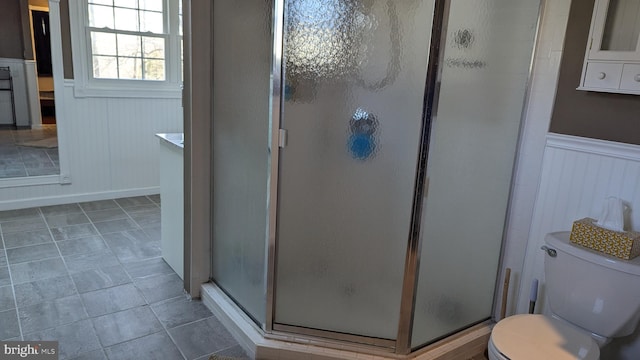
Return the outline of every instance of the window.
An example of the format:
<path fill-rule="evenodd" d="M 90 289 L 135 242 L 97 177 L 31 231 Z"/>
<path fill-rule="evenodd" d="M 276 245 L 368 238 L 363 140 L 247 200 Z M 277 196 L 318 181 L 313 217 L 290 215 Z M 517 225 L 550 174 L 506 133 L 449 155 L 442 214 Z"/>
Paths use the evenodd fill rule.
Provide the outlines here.
<path fill-rule="evenodd" d="M 78 0 L 78 6 L 70 11 L 71 21 L 86 35 L 74 42 L 72 37 L 73 52 L 79 49 L 80 67 L 76 66 L 76 56 L 74 56 L 74 68 L 81 69 L 86 75 L 80 79 L 76 78 L 76 94 L 90 96 L 93 90 L 115 91 L 119 89 L 129 90 L 134 89 L 148 91 L 178 91 L 182 81 L 182 51 L 181 0 Z"/>
<path fill-rule="evenodd" d="M 162 0 L 88 0 L 88 7 L 89 33 L 91 46 L 93 77 L 97 79 L 124 79 L 165 80 L 165 47 L 169 40 L 165 28 L 164 4 Z"/>

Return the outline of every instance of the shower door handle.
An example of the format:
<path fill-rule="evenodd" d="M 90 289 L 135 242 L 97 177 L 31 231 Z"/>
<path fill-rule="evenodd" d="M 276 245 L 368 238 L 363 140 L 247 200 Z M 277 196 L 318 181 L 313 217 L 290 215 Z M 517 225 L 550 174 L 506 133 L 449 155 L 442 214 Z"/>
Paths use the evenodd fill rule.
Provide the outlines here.
<path fill-rule="evenodd" d="M 281 149 L 282 148 L 286 147 L 288 138 L 288 133 L 286 129 L 279 129 L 278 140 L 278 145 Z"/>

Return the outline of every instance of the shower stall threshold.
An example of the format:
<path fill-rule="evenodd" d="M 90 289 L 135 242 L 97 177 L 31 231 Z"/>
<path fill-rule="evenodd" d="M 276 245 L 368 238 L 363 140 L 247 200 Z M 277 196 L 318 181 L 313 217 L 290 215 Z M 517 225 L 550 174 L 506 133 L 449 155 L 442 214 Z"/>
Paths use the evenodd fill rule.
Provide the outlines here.
<path fill-rule="evenodd" d="M 251 358 L 256 359 L 289 359 L 293 360 L 304 359 L 320 360 L 361 359 L 377 360 L 388 359 L 445 360 L 482 359 L 488 343 L 493 321 L 484 322 L 406 355 L 401 355 L 384 351 L 384 349 L 348 343 L 331 341 L 324 339 L 276 332 L 272 333 L 266 333 L 253 322 L 218 286 L 212 283 L 207 283 L 202 286 L 202 298 L 203 302 L 223 324 Z"/>

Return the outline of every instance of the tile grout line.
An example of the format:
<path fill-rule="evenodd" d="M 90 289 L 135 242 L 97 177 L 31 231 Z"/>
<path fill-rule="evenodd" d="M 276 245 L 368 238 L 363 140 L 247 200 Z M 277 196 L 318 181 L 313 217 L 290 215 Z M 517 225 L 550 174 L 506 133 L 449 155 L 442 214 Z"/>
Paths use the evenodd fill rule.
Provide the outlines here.
<path fill-rule="evenodd" d="M 97 334 L 98 334 L 93 319 L 100 316 L 92 317 L 90 316 L 87 310 L 81 295 L 74 280 L 73 280 L 71 272 L 70 272 L 65 259 L 60 250 L 51 230 L 45 216 L 45 222 L 52 238 L 57 247 L 63 262 L 68 275 L 71 281 L 78 296 L 88 318 L 76 321 L 77 322 L 84 320 L 89 320 L 90 324 L 93 329 L 99 344 L 100 348 L 83 353 L 77 355 L 87 354 L 92 351 L 99 350 L 107 357 L 106 350 Z M 87 218 L 92 228 L 96 231 L 96 235 L 99 237 L 110 252 L 113 252 L 108 243 L 104 239 L 103 235 L 99 232 L 94 223 L 88 215 L 84 208 L 79 203 L 75 203 L 80 209 L 82 214 Z M 130 276 L 117 256 L 114 256 L 127 275 L 131 280 Z M 42 214 L 44 218 L 44 215 L 39 207 L 39 210 Z M 67 239 L 67 241 L 72 240 L 76 240 L 74 239 Z M 73 324 L 74 322 L 65 325 Z M 132 280 L 132 284 L 135 285 Z M 144 294 L 140 293 L 142 294 L 144 299 Z M 99 289 L 95 291 L 102 290 Z M 100 269 L 100 267 L 97 268 Z"/>
<path fill-rule="evenodd" d="M 114 200 L 120 209 L 126 214 L 128 219 L 129 219 L 141 230 L 148 236 L 146 233 L 137 221 L 135 221 L 129 212 L 124 208 L 114 199 Z M 151 203 L 157 206 L 152 200 L 148 199 L 149 198 L 145 196 Z"/>
<path fill-rule="evenodd" d="M 164 331 L 167 332 L 163 329 L 156 331 L 149 334 L 144 335 L 133 338 L 123 341 L 105 347 L 101 345 L 102 348 L 106 356 L 106 349 L 114 347 L 123 344 L 141 339 L 145 337 L 161 333 Z M 122 310 L 122 311 L 126 311 L 127 310 Z M 108 315 L 110 314 L 106 314 L 104 315 Z M 120 312 L 122 312 L 121 311 L 117 311 Z M 131 309 L 126 309 L 129 310 Z M 185 360 L 187 359 L 182 359 Z"/>
<path fill-rule="evenodd" d="M 73 324 L 79 322 L 83 320 L 89 320 L 93 326 L 93 322 L 92 322 L 85 305 L 74 281 L 73 280 L 65 259 L 61 252 L 57 242 L 52 232 L 45 215 L 41 207 L 38 207 L 38 211 L 41 215 L 45 222 L 47 229 L 48 230 L 53 242 L 54 243 L 62 261 L 66 271 L 66 274 L 71 281 L 80 302 L 84 311 L 88 318 L 64 324 L 52 327 L 55 328 L 59 326 L 63 326 Z M 38 331 L 46 330 L 47 329 L 42 329 Z"/>
<path fill-rule="evenodd" d="M 156 318 L 157 318 L 165 332 L 172 342 L 176 348 L 182 356 L 184 360 L 185 360 L 189 359 L 187 357 L 182 350 L 178 345 L 178 344 L 174 338 L 168 330 L 168 329 L 164 323 L 159 319 L 157 314 L 156 312 L 150 304 L 149 307 L 152 312 Z"/>
<path fill-rule="evenodd" d="M 134 279 L 126 268 L 123 262 L 121 262 L 117 255 L 113 254 L 120 265 L 131 281 L 131 284 L 138 290 L 148 306 L 150 307 L 150 305 L 149 301 L 144 294 L 138 287 L 134 280 Z M 127 212 L 119 205 L 115 199 L 111 199 L 118 207 L 120 209 L 125 213 L 125 215 L 129 216 Z M 109 249 L 109 250 L 113 251 L 112 250 L 108 243 L 104 239 L 102 234 L 96 229 Z M 89 219 L 91 222 L 93 225 L 93 220 Z"/>
<path fill-rule="evenodd" d="M 2 243 L 3 247 L 2 251 L 4 251 L 6 265 L 9 276 L 11 290 L 12 292 L 14 305 L 16 313 L 16 319 L 18 324 L 19 334 L 21 341 L 23 338 L 21 324 L 18 311 L 17 299 L 13 280 L 11 271 L 9 265 L 8 256 L 6 250 L 6 245 L 4 241 L 4 235 L 2 231 L 2 226 L 0 223 L 0 242 Z"/>
<path fill-rule="evenodd" d="M 161 300 L 152 304 L 138 287 L 130 271 L 124 265 L 116 255 L 117 263 L 121 266 L 131 283 L 141 294 L 147 305 L 151 310 L 153 315 L 160 324 L 163 329 L 153 333 L 127 340 L 121 343 L 132 341 L 137 339 L 164 331 L 170 339 L 183 358 L 187 358 L 173 337 L 169 332 L 169 328 L 158 318 L 158 315 L 151 306 L 184 298 L 184 294 L 167 299 Z M 62 254 L 58 243 L 53 235 L 51 227 L 41 207 L 36 209 L 38 218 L 43 219 L 45 224 L 45 228 L 50 236 L 65 267 L 66 273 L 65 275 L 70 277 L 71 273 L 66 260 Z M 37 332 L 48 330 L 61 326 L 66 326 L 86 320 L 90 320 L 95 332 L 95 326 L 92 320 L 96 317 L 91 317 L 86 310 L 86 306 L 76 285 L 71 277 L 74 288 L 82 303 L 82 306 L 88 318 L 39 330 Z M 106 246 L 109 251 L 113 251 L 105 240 L 103 235 L 97 229 L 94 222 L 87 216 L 87 212 L 80 204 L 76 203 L 79 207 L 83 215 L 86 216 L 89 223 Z M 114 203 L 137 225 L 140 230 L 144 229 L 132 218 L 130 213 L 116 202 Z M 11 277 L 11 283 L 16 311 L 18 312 L 18 307 L 14 282 Z M 212 315 L 202 318 L 173 327 L 175 328 L 184 326 L 213 317 Z M 98 351 L 106 356 L 106 349 L 98 339 L 99 348 L 91 351 Z M 18 326 L 20 327 L 20 338 L 24 339 L 21 321 L 18 313 Z M 154 205 L 150 209 L 156 209 L 160 208 L 160 204 L 156 203 L 147 196 L 146 198 Z M 0 227 L 0 242 L 4 244 L 3 232 Z M 163 258 L 160 256 L 138 261 L 146 261 L 154 259 Z M 6 246 L 3 245 L 3 249 L 6 257 Z M 169 274 L 155 274 L 152 276 L 160 276 Z M 76 355 L 82 355 L 89 352 L 85 352 Z M 69 215 L 69 213 L 64 213 L 60 215 Z M 7 259 L 7 266 L 9 269 L 9 264 Z M 76 239 L 66 239 L 70 241 Z M 114 343 L 112 346 L 118 345 Z M 220 351 L 226 350 L 222 348 Z M 127 309 L 121 311 L 129 310 Z"/>
<path fill-rule="evenodd" d="M 90 218 L 85 210 L 80 203 L 76 203 L 80 209 L 82 213 L 87 219 L 92 228 L 94 229 L 96 233 L 100 238 L 106 247 L 113 253 L 113 252 L 109 245 L 104 238 L 102 233 L 98 230 L 94 223 L 94 221 Z M 114 255 L 118 261 L 118 263 L 122 265 L 117 257 L 114 252 Z"/>
<path fill-rule="evenodd" d="M 19 152 L 22 166 L 24 169 L 27 176 L 28 178 L 29 174 L 28 171 L 26 167 L 26 164 L 23 157 L 23 152 L 21 148 L 17 145 L 17 141 L 15 145 Z"/>
<path fill-rule="evenodd" d="M 66 260 L 62 254 L 60 249 L 53 233 L 44 213 L 40 207 L 37 208 L 39 218 L 43 219 L 45 224 L 45 228 L 48 232 L 54 245 L 55 245 L 59 256 L 63 263 L 65 267 L 66 272 L 66 276 L 70 279 L 73 286 L 78 297 L 87 316 L 87 318 L 75 321 L 44 329 L 37 330 L 33 332 L 43 331 L 55 328 L 59 326 L 65 326 L 69 325 L 85 320 L 89 320 L 93 326 L 93 322 L 87 311 L 83 301 L 80 293 L 76 285 L 71 276 L 71 273 L 67 265 Z M 20 318 L 18 312 L 18 323 L 20 327 L 21 338 L 24 339 L 24 334 L 22 330 L 22 326 Z M 17 299 L 15 296 L 15 285 L 13 285 L 13 279 L 12 282 L 12 286 L 14 293 L 14 299 L 16 306 L 16 311 L 19 312 L 18 308 Z M 49 259 L 54 257 L 46 257 L 48 258 L 34 260 L 32 261 L 37 261 Z M 101 344 L 100 345 L 100 350 L 104 351 Z M 84 210 L 76 203 L 80 208 L 84 214 Z M 63 213 L 62 215 L 69 215 L 69 213 Z M 99 231 L 98 233 L 96 228 L 97 235 L 100 236 Z M 41 244 L 35 244 L 38 245 L 46 244 L 45 242 Z M 77 240 L 75 239 L 66 239 L 69 240 Z M 105 241 L 101 238 L 103 242 Z M 104 244 L 108 247 L 106 243 Z M 99 349 L 95 349 L 94 351 Z M 95 332 L 95 326 L 94 329 Z"/>
<path fill-rule="evenodd" d="M 170 329 L 176 329 L 192 325 L 198 322 L 205 321 L 209 319 L 214 318 L 217 322 L 221 322 L 212 312 L 211 315 L 206 317 L 201 318 L 182 324 L 175 326 Z M 225 348 L 218 350 L 214 352 L 201 355 L 197 359 L 215 354 L 219 353 L 234 347 L 241 345 L 234 339 L 235 344 Z M 167 328 L 166 330 L 170 337 L 174 342 L 176 346 L 182 354 L 182 351 Z M 223 324 L 223 328 L 228 332 L 228 330 Z M 179 297 L 175 297 L 171 299 L 176 299 Z M 187 359 L 186 355 L 184 359 Z M 166 301 L 171 300 L 170 298 Z M 188 301 L 193 301 L 192 299 Z M 243 351 L 244 353 L 244 348 Z"/>
<path fill-rule="evenodd" d="M 152 204 L 154 204 L 157 208 L 161 210 L 162 209 L 161 204 L 162 203 L 157 203 L 148 195 L 144 197 L 146 197 L 149 201 L 150 200 Z M 140 226 L 143 232 L 148 236 L 150 236 L 144 228 L 145 227 Z"/>
<path fill-rule="evenodd" d="M 134 280 L 134 279 L 126 268 L 124 263 L 120 261 L 120 258 L 114 253 L 116 259 L 127 275 L 131 281 L 132 285 L 139 291 L 146 303 L 150 306 L 149 301 L 144 294 L 138 287 Z M 95 226 L 92 219 L 87 216 L 89 220 L 105 243 L 109 250 L 113 252 L 113 251 L 102 235 Z M 121 210 L 137 225 L 138 225 L 120 205 L 115 199 L 111 199 L 116 205 Z"/>
<path fill-rule="evenodd" d="M 142 231 L 146 236 L 150 237 L 150 236 L 138 222 L 134 220 L 128 211 L 124 208 L 116 201 L 118 199 L 113 199 L 113 200 L 120 209 L 124 212 L 128 219 L 129 219 L 134 222 L 140 231 Z M 147 196 L 143 196 L 146 198 L 154 205 L 158 208 L 161 209 L 161 205 L 156 203 L 151 199 Z M 159 256 L 162 257 L 162 255 Z"/>
<path fill-rule="evenodd" d="M 242 348 L 238 342 L 236 345 L 233 345 L 223 349 L 217 351 L 209 354 L 204 355 L 203 357 L 210 357 L 211 355 L 218 354 L 225 351 L 237 346 L 240 346 Z M 244 348 L 242 351 L 244 352 Z M 235 341 L 235 338 L 234 339 Z"/>
<path fill-rule="evenodd" d="M 150 334 L 127 340 L 120 343 L 111 345 L 110 347 L 120 344 L 132 341 L 164 331 L 178 350 L 185 360 L 188 359 L 171 336 L 166 327 L 153 309 L 152 305 L 146 295 L 140 289 L 127 269 L 116 255 L 116 259 L 131 281 L 131 283 L 141 295 L 149 309 L 155 318 L 162 327 L 163 330 Z M 126 216 L 138 226 L 140 230 L 144 232 L 140 226 L 120 204 L 115 199 L 111 199 L 125 214 Z M 85 212 L 83 208 L 79 205 L 83 212 L 87 217 L 107 246 L 111 250 L 110 246 L 104 239 L 102 234 L 98 231 L 93 222 Z M 106 349 L 100 341 L 102 348 L 106 356 Z M 149 199 L 154 205 L 154 202 Z M 130 309 L 125 309 L 125 311 Z M 95 332 L 95 325 L 94 330 Z"/>
<path fill-rule="evenodd" d="M 161 208 L 161 203 L 159 203 L 155 202 L 150 196 L 152 195 L 147 195 L 146 197 L 154 204 L 159 208 Z M 157 194 L 158 196 L 160 195 L 158 194 Z"/>
<path fill-rule="evenodd" d="M 129 273 L 123 265 L 124 270 L 131 279 L 133 284 L 137 290 L 141 293 L 153 315 L 160 324 L 165 332 L 181 355 L 184 360 L 188 359 L 187 358 L 176 342 L 174 338 L 172 337 L 164 323 L 160 320 L 157 314 L 154 310 L 152 305 L 147 297 L 138 287 L 133 278 Z M 136 224 L 144 234 L 148 236 L 144 230 L 139 225 L 121 205 L 114 199 L 114 201 L 122 211 L 126 214 L 128 218 Z M 153 201 L 149 199 L 151 203 L 157 206 Z M 159 303 L 170 300 L 166 299 L 163 301 L 157 303 Z"/>
<path fill-rule="evenodd" d="M 104 238 L 103 234 L 99 231 L 95 225 L 93 220 L 89 217 L 82 205 L 78 203 L 78 205 L 82 212 L 87 218 L 89 222 L 107 248 L 113 255 L 118 263 L 129 277 L 131 280 L 134 287 L 139 291 L 133 282 L 133 281 L 121 262 L 120 260 L 115 254 L 109 245 Z M 93 319 L 97 317 L 90 317 L 89 315 L 89 320 L 100 345 L 100 349 L 106 358 L 108 358 L 105 346 L 103 345 L 93 320 Z M 80 297 L 81 301 L 86 311 L 86 307 L 83 300 L 81 295 Z M 118 205 L 114 199 L 110 199 L 117 205 Z M 72 277 L 72 281 L 75 287 L 75 282 Z M 144 295 L 140 292 L 143 296 L 144 299 Z M 100 267 L 97 268 L 100 269 Z"/>
<path fill-rule="evenodd" d="M 3 246 L 3 250 L 5 253 L 5 260 L 7 264 L 7 270 L 9 275 L 11 290 L 12 288 L 13 297 L 15 308 L 17 321 L 19 330 L 20 338 L 22 340 L 24 340 L 24 336 L 22 328 L 21 319 L 20 321 L 19 311 L 15 289 L 15 284 L 13 278 L 13 276 L 9 262 L 8 255 L 6 251 L 6 245 L 4 241 L 4 233 L 1 228 L 1 223 L 0 225 L 0 238 L 2 242 Z"/>
<path fill-rule="evenodd" d="M 71 271 L 70 273 L 69 268 L 67 265 L 67 262 L 62 254 L 58 245 L 58 243 L 53 235 L 53 232 L 52 232 L 48 222 L 46 216 L 44 216 L 44 213 L 41 208 L 38 208 L 38 210 L 44 219 L 46 225 L 50 236 L 57 248 L 67 273 L 66 275 L 68 276 L 71 281 L 71 283 L 77 294 L 83 309 L 84 309 L 85 314 L 87 314 L 87 318 L 72 322 L 66 324 L 58 325 L 59 326 L 65 326 L 77 323 L 84 320 L 88 320 L 90 322 L 97 339 L 100 346 L 100 349 L 96 349 L 92 350 L 91 351 L 99 350 L 103 352 L 104 355 L 104 349 L 96 332 L 95 327 L 93 324 L 93 321 L 83 301 L 77 286 L 71 275 Z M 84 209 L 79 205 L 81 204 L 76 203 L 80 209 L 84 214 Z M 76 354 L 79 355 L 87 354 L 90 352 L 85 352 L 87 353 Z M 55 326 L 52 328 L 56 328 L 57 326 Z M 87 217 L 87 219 L 92 220 Z M 106 353 L 105 356 L 106 358 Z"/>
<path fill-rule="evenodd" d="M 144 231 L 143 227 L 136 222 L 131 216 L 128 211 L 115 201 L 117 199 L 109 199 L 116 203 L 117 207 L 108 209 L 89 211 L 91 212 L 104 211 L 116 209 L 120 209 L 127 216 L 124 218 L 98 221 L 94 221 L 90 218 L 82 207 L 81 208 L 84 214 L 85 214 L 96 231 L 98 235 L 102 236 L 111 234 L 116 233 L 129 231 L 134 230 L 140 230 Z M 95 225 L 95 223 L 102 223 L 114 221 L 118 220 L 130 220 L 134 223 L 136 228 L 132 229 L 121 230 L 110 232 L 104 234 L 99 231 Z M 153 205 L 159 206 L 150 200 Z"/>
<path fill-rule="evenodd" d="M 164 331 L 170 339 L 183 358 L 184 360 L 188 359 L 173 337 L 168 330 L 166 326 L 159 318 L 157 314 L 152 305 L 141 290 L 141 292 L 146 301 L 149 306 L 149 308 L 152 312 L 161 325 Z M 148 236 L 142 228 L 130 215 L 118 202 L 114 200 L 116 203 L 135 224 L 140 227 L 140 229 L 144 234 Z M 160 206 L 154 202 L 146 196 L 145 196 L 151 203 L 155 205 L 159 208 Z M 162 303 L 171 299 L 166 299 L 156 303 Z M 172 299 L 179 298 L 177 296 Z M 136 286 L 134 282 L 134 287 L 135 285 L 137 289 L 137 284 Z M 130 274 L 126 273 L 130 276 Z"/>
<path fill-rule="evenodd" d="M 89 315 L 81 295 L 76 285 L 66 264 L 66 260 L 64 258 L 60 252 L 60 254 L 66 267 L 67 272 L 80 299 L 83 307 L 84 307 L 88 317 L 86 318 L 89 320 L 100 345 L 100 349 L 106 358 L 106 348 L 102 343 L 99 337 L 97 336 L 98 332 L 95 326 L 93 319 L 109 314 L 105 314 L 98 316 L 92 317 Z M 83 215 L 86 216 L 92 228 L 96 231 L 96 235 L 100 238 L 109 251 L 113 253 L 113 251 L 109 245 L 105 240 L 102 233 L 97 229 L 93 220 L 88 216 L 87 211 L 79 204 L 81 203 L 76 203 L 80 209 Z M 125 272 L 131 281 L 131 284 L 139 291 L 146 303 L 149 308 L 151 308 L 148 301 L 142 292 L 136 285 L 133 279 L 124 266 L 124 265 L 117 256 L 113 254 L 116 260 Z M 138 339 L 145 336 L 152 335 L 151 333 L 146 335 L 125 341 L 126 342 Z M 115 203 L 119 208 L 119 204 L 114 199 L 110 199 Z M 124 310 L 117 311 L 113 313 L 116 313 L 122 311 L 130 310 L 129 308 Z M 160 321 L 154 313 L 154 316 L 156 316 L 156 320 L 162 325 Z M 115 285 L 104 289 L 116 287 L 118 285 Z M 57 242 L 54 237 L 54 241 L 57 247 Z M 105 290 L 103 289 L 98 289 L 94 291 Z M 118 345 L 114 344 L 108 347 Z M 50 229 L 47 222 L 47 227 Z M 123 212 L 128 215 L 126 211 Z M 67 239 L 70 240 L 75 240 L 73 239 Z M 101 267 L 98 267 L 99 270 Z M 85 354 L 89 352 L 83 353 Z"/>
<path fill-rule="evenodd" d="M 54 167 L 55 167 L 55 163 L 53 159 L 52 159 L 50 154 L 45 150 L 45 155 L 46 153 L 47 157 Z"/>

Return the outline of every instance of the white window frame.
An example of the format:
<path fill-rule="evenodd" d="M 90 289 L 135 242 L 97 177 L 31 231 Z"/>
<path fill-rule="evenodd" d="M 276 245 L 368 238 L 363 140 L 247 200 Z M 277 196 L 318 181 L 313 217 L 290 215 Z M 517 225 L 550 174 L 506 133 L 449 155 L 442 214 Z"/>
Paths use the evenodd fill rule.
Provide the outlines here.
<path fill-rule="evenodd" d="M 179 33 L 179 17 L 178 12 L 179 0 L 163 0 L 166 13 L 165 18 L 167 33 L 167 40 L 165 48 L 165 81 L 156 80 L 102 79 L 93 77 L 93 62 L 92 58 L 88 9 L 88 0 L 69 0 L 69 12 L 74 73 L 74 96 L 79 97 L 116 97 L 121 98 L 125 97 L 152 98 L 182 98 L 182 86 L 180 52 L 180 41 L 182 37 Z"/>

